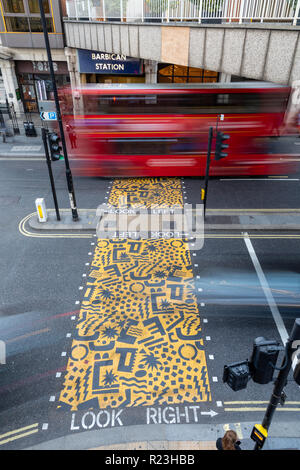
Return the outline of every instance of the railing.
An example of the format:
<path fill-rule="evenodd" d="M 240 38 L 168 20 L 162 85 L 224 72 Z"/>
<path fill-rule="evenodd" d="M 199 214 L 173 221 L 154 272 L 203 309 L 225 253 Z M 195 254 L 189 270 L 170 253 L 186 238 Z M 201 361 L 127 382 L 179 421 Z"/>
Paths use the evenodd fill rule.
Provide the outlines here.
<path fill-rule="evenodd" d="M 66 0 L 66 4 L 68 19 L 92 21 L 119 21 L 134 22 L 157 21 L 161 22 L 180 21 L 189 21 L 201 23 L 244 22 L 265 22 L 290 23 L 294 25 L 300 24 L 299 14 L 300 10 L 300 0 Z"/>

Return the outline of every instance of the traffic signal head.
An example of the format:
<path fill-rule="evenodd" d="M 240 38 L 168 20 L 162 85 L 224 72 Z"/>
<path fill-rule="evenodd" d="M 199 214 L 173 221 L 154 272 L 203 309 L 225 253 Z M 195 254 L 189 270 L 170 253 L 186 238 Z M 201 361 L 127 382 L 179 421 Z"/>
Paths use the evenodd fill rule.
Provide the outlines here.
<path fill-rule="evenodd" d="M 275 368 L 279 352 L 284 349 L 277 341 L 273 340 L 267 340 L 263 337 L 259 337 L 254 340 L 253 352 L 250 361 L 250 369 L 252 378 L 254 382 L 261 384 L 266 384 L 272 381 Z"/>
<path fill-rule="evenodd" d="M 58 134 L 54 132 L 52 132 L 48 134 L 48 138 L 50 154 L 51 158 L 52 161 L 56 161 L 60 159 L 62 147 L 59 145 L 60 141 L 60 138 Z"/>
<path fill-rule="evenodd" d="M 230 365 L 225 365 L 223 375 L 223 382 L 228 384 L 232 390 L 236 391 L 241 390 L 246 388 L 249 380 L 251 376 L 247 359 L 246 361 L 234 363 Z"/>
<path fill-rule="evenodd" d="M 229 145 L 224 143 L 224 141 L 228 140 L 230 137 L 230 135 L 222 133 L 222 132 L 219 131 L 217 132 L 216 141 L 215 156 L 215 160 L 219 160 L 228 156 L 228 154 L 223 152 L 223 150 L 227 149 L 229 146 Z"/>

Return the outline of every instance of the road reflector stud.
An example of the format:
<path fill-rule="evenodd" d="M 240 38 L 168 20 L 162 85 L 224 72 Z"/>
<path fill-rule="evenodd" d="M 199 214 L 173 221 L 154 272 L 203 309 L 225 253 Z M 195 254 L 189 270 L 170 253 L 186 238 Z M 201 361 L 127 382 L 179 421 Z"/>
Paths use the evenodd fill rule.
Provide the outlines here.
<path fill-rule="evenodd" d="M 252 430 L 251 436 L 250 436 L 252 440 L 256 442 L 260 448 L 262 448 L 268 435 L 267 430 L 260 424 L 255 424 Z"/>
<path fill-rule="evenodd" d="M 37 213 L 39 221 L 40 222 L 46 222 L 47 220 L 47 212 L 44 198 L 37 198 L 35 201 Z"/>

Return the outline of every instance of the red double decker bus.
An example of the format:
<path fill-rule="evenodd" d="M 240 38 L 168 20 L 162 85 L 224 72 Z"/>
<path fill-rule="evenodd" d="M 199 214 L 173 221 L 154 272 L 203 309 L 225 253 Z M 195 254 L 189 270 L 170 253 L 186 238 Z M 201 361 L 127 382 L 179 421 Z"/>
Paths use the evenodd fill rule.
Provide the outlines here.
<path fill-rule="evenodd" d="M 287 124 L 287 111 L 292 89 L 290 87 L 257 82 L 214 84 L 170 85 L 166 84 L 148 85 L 96 85 L 84 86 L 74 92 L 69 89 L 60 90 L 63 122 L 66 130 L 69 156 L 73 159 L 71 168 L 79 174 L 93 176 L 201 176 L 205 174 L 209 126 L 230 135 L 228 153 L 227 157 L 216 162 L 212 157 L 210 174 L 214 176 L 245 175 L 271 175 L 292 173 L 298 170 L 298 159 L 282 150 L 282 146 L 277 150 L 276 143 L 279 137 L 295 132 L 296 128 Z M 73 99 L 77 100 L 79 112 L 73 115 Z"/>

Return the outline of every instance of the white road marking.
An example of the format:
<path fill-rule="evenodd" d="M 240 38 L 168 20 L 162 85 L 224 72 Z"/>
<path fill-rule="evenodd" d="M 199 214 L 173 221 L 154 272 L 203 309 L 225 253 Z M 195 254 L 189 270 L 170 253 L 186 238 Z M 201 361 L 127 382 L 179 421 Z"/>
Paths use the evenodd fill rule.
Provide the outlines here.
<path fill-rule="evenodd" d="M 208 411 L 210 412 L 200 412 L 201 415 L 210 415 L 208 416 L 213 417 L 217 415 L 218 413 L 213 410 Z"/>
<path fill-rule="evenodd" d="M 254 182 L 261 181 L 299 181 L 299 178 L 226 178 L 222 179 L 219 179 L 219 181 L 256 181 Z"/>
<path fill-rule="evenodd" d="M 36 157 L 35 158 L 31 157 L 15 157 L 12 155 L 18 155 L 16 154 L 11 154 L 11 156 L 9 157 L 0 157 L 0 161 L 45 161 L 45 156 L 44 158 L 40 158 Z"/>
<path fill-rule="evenodd" d="M 37 151 L 41 150 L 42 146 L 40 145 L 36 146 L 34 145 L 31 146 L 27 145 L 16 145 L 11 148 L 11 152 L 16 151 L 16 152 L 27 151 Z"/>
<path fill-rule="evenodd" d="M 244 240 L 247 248 L 255 269 L 260 282 L 262 288 L 266 298 L 274 320 L 281 338 L 283 345 L 285 345 L 287 341 L 289 336 L 286 329 L 276 303 L 273 297 L 272 293 L 258 259 L 250 239 L 247 233 L 244 233 Z"/>

